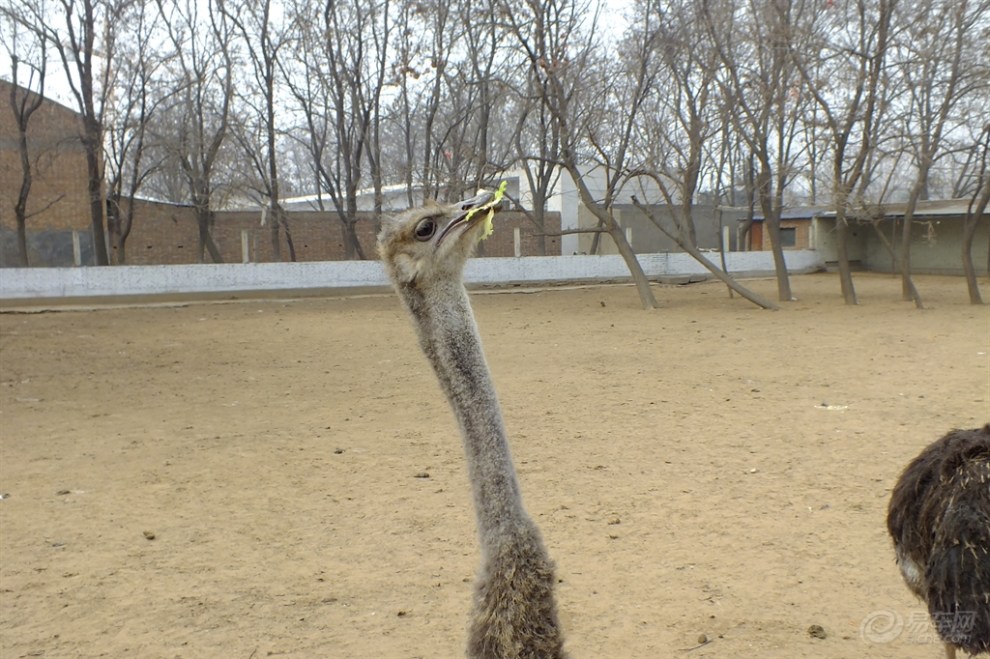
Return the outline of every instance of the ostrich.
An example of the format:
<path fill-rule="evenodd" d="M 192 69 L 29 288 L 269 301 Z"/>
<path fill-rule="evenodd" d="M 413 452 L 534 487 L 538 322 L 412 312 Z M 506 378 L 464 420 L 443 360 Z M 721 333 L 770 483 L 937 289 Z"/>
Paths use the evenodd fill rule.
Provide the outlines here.
<path fill-rule="evenodd" d="M 888 511 L 887 526 L 895 547 L 897 562 L 908 587 L 926 603 L 934 625 L 945 645 L 946 658 L 955 659 L 957 647 L 972 655 L 990 651 L 990 428 L 989 424 L 980 429 L 953 430 L 927 447 L 905 469 L 892 493 Z"/>
<path fill-rule="evenodd" d="M 483 193 L 453 205 L 416 208 L 395 217 L 384 217 L 377 248 L 391 280 L 411 316 L 422 349 L 433 368 L 460 427 L 472 489 L 483 564 L 476 580 L 467 654 L 473 659 L 563 659 L 565 655 L 554 595 L 554 566 L 544 546 L 539 529 L 524 509 L 498 403 L 462 277 L 463 266 L 485 230 L 482 211 L 472 216 L 468 211 L 492 204 L 493 194 Z"/>

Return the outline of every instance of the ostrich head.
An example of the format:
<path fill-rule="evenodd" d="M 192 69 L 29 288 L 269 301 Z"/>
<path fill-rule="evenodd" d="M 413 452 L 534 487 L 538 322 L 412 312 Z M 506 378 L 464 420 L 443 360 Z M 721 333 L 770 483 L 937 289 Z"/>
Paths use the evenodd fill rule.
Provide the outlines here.
<path fill-rule="evenodd" d="M 470 211 L 491 202 L 494 193 L 483 191 L 473 197 L 448 205 L 433 204 L 411 209 L 393 217 L 384 217 L 378 239 L 378 250 L 390 277 L 397 287 L 427 290 L 439 282 L 459 281 L 465 263 L 482 237 L 487 211 L 483 209 L 471 215 Z"/>

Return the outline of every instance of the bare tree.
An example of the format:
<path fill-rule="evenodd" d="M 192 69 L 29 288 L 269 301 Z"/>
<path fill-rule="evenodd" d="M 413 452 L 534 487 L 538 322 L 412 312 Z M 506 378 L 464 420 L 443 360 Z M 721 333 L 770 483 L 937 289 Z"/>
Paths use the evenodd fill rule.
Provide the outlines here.
<path fill-rule="evenodd" d="M 527 183 L 527 199 L 520 199 L 520 207 L 536 229 L 537 251 L 539 255 L 546 255 L 546 236 L 547 232 L 546 217 L 548 200 L 560 177 L 560 140 L 559 127 L 541 99 L 546 91 L 540 87 L 544 83 L 527 68 L 528 75 L 523 87 L 517 92 L 516 121 L 513 141 L 516 152 L 516 163 L 520 166 Z"/>
<path fill-rule="evenodd" d="M 168 102 L 173 91 L 155 87 L 156 73 L 164 65 L 163 54 L 152 49 L 151 41 L 156 32 L 158 13 L 148 15 L 148 4 L 142 0 L 126 8 L 120 17 L 130 25 L 132 38 L 122 42 L 116 53 L 113 99 L 106 112 L 107 158 L 107 223 L 112 245 L 113 261 L 118 264 L 126 264 L 126 241 L 133 225 L 135 205 L 134 199 L 146 180 L 158 167 L 159 161 L 149 158 L 148 141 L 149 125 L 160 106 Z"/>
<path fill-rule="evenodd" d="M 236 133 L 236 137 L 250 163 L 255 182 L 254 191 L 259 194 L 266 207 L 267 220 L 270 224 L 272 249 L 276 259 L 282 260 L 281 237 L 283 232 L 291 261 L 296 261 L 296 253 L 286 213 L 282 205 L 279 153 L 280 126 L 276 120 L 277 88 L 280 77 L 278 62 L 281 52 L 289 42 L 289 32 L 281 23 L 280 5 L 274 13 L 272 0 L 263 0 L 257 3 L 246 0 L 217 0 L 220 10 L 236 29 L 248 64 L 249 77 L 237 95 L 246 109 L 246 119 Z"/>
<path fill-rule="evenodd" d="M 447 187 L 451 198 L 461 198 L 463 194 L 493 184 L 499 173 L 506 169 L 515 156 L 514 135 L 510 128 L 514 122 L 514 104 L 510 103 L 507 89 L 517 76 L 518 62 L 508 58 L 511 49 L 510 36 L 501 24 L 499 3 L 493 0 L 460 0 L 456 3 L 457 19 L 462 30 L 462 40 L 467 45 L 465 62 L 451 71 L 448 87 L 454 106 L 461 109 L 461 116 L 456 116 L 447 146 L 454 156 L 449 160 Z"/>
<path fill-rule="evenodd" d="M 896 0 L 856 1 L 848 3 L 827 3 L 811 7 L 807 30 L 812 33 L 811 48 L 791 48 L 791 54 L 804 82 L 804 91 L 811 95 L 822 118 L 828 140 L 825 150 L 831 153 L 831 203 L 836 213 L 836 239 L 840 285 L 845 304 L 854 305 L 858 302 L 852 277 L 849 256 L 849 228 L 851 207 L 856 190 L 862 191 L 866 163 L 876 147 L 887 107 L 885 85 L 889 84 L 890 77 L 885 70 Z"/>
<path fill-rule="evenodd" d="M 401 4 L 400 15 L 401 28 L 397 55 L 401 128 L 405 150 L 405 180 L 409 205 L 416 203 L 418 198 L 441 198 L 442 162 L 453 155 L 444 149 L 443 129 L 438 119 L 445 97 L 445 88 L 453 54 L 452 45 L 458 37 L 456 21 L 452 0 L 436 0 L 428 4 L 409 0 Z"/>
<path fill-rule="evenodd" d="M 596 39 L 597 7 L 592 11 L 587 26 L 582 23 L 589 14 L 588 7 L 564 0 L 528 0 L 523 8 L 505 5 L 502 13 L 525 56 L 531 73 L 538 82 L 533 86 L 555 125 L 560 141 L 559 165 L 570 174 L 582 203 L 596 218 L 599 227 L 592 231 L 609 233 L 631 274 L 644 309 L 656 308 L 657 303 L 644 272 L 614 215 L 614 205 L 628 174 L 628 156 L 639 111 L 651 87 L 650 53 L 656 46 L 656 28 L 642 30 L 639 37 L 628 40 L 621 58 L 611 59 L 599 56 Z M 600 191 L 593 192 L 587 177 L 593 169 L 601 174 L 603 183 Z"/>
<path fill-rule="evenodd" d="M 380 20 L 375 24 L 381 28 L 372 30 L 371 43 L 375 58 L 373 65 L 374 74 L 368 77 L 373 81 L 371 86 L 370 117 L 369 135 L 365 143 L 370 177 L 372 181 L 374 200 L 373 205 L 376 218 L 380 217 L 383 205 L 383 189 L 385 177 L 385 167 L 383 161 L 382 135 L 384 118 L 383 113 L 383 96 L 386 86 L 389 82 L 389 72 L 392 61 L 392 38 L 395 28 L 393 16 L 393 6 L 391 0 L 385 0 L 380 4 L 379 14 Z"/>
<path fill-rule="evenodd" d="M 509 112 L 512 105 L 506 92 L 506 79 L 511 75 L 506 33 L 497 13 L 501 5 L 487 0 L 440 0 L 430 3 L 403 0 L 397 4 L 393 73 L 393 81 L 399 91 L 391 106 L 392 123 L 383 132 L 401 150 L 391 153 L 387 164 L 393 177 L 405 183 L 407 204 L 430 198 L 449 200 L 460 198 L 464 191 L 492 184 L 513 159 L 515 135 L 509 131 L 517 119 Z"/>
<path fill-rule="evenodd" d="M 391 131 L 394 141 L 402 146 L 392 149 L 389 172 L 392 177 L 405 185 L 407 206 L 416 204 L 414 162 L 416 150 L 416 134 L 413 127 L 416 113 L 414 88 L 422 75 L 421 64 L 417 59 L 417 54 L 423 50 L 424 31 L 414 30 L 414 18 L 417 5 L 413 2 L 405 1 L 398 4 L 398 32 L 395 46 L 396 58 L 394 65 L 394 80 L 399 89 L 398 96 L 394 102 L 395 128 Z"/>
<path fill-rule="evenodd" d="M 546 223 L 547 205 L 551 194 L 558 184 L 561 174 L 561 142 L 560 125 L 545 100 L 551 92 L 549 80 L 539 67 L 525 66 L 525 79 L 508 87 L 515 101 L 514 112 L 516 116 L 512 142 L 515 148 L 515 164 L 521 168 L 527 184 L 526 199 L 520 199 L 520 207 L 535 227 L 538 254 L 546 255 L 546 238 L 548 230 Z M 552 61 L 554 53 L 566 53 L 569 35 L 576 27 L 572 24 L 583 8 L 577 6 L 547 5 L 544 14 L 540 15 L 540 32 L 534 31 L 529 43 L 539 61 Z M 508 18 L 515 9 L 504 4 L 501 11 Z M 525 62 L 530 56 L 524 52 Z M 557 20 L 565 16 L 570 20 Z"/>
<path fill-rule="evenodd" d="M 986 123 L 972 150 L 975 155 L 971 177 L 972 183 L 969 189 L 969 202 L 966 215 L 963 222 L 962 261 L 969 297 L 971 304 L 983 304 L 977 280 L 976 271 L 972 256 L 972 248 L 977 228 L 984 221 L 990 201 L 990 123 Z M 987 269 L 990 274 L 990 253 L 988 253 Z"/>
<path fill-rule="evenodd" d="M 979 47 L 971 37 L 973 28 L 984 22 L 990 4 L 985 0 L 927 0 L 922 9 L 911 7 L 903 37 L 898 46 L 898 62 L 900 73 L 910 94 L 910 105 L 905 115 L 908 149 L 913 161 L 915 176 L 908 195 L 899 248 L 898 263 L 902 280 L 902 295 L 904 300 L 913 300 L 917 308 L 923 308 L 922 299 L 911 277 L 911 252 L 912 226 L 918 202 L 927 198 L 932 167 L 942 155 L 946 132 L 952 129 L 953 113 L 961 98 L 977 90 L 986 90 L 967 65 L 974 59 L 969 55 L 970 49 Z"/>
<path fill-rule="evenodd" d="M 112 73 L 109 63 L 113 61 L 123 11 L 134 0 L 58 0 L 54 4 L 58 11 L 50 12 L 46 3 L 37 0 L 23 4 L 25 26 L 44 38 L 57 55 L 64 70 L 70 93 L 81 116 L 80 138 L 84 148 L 86 159 L 90 214 L 96 265 L 109 265 L 104 223 L 105 209 L 103 196 L 104 178 L 103 158 L 104 116 L 109 92 L 112 86 L 109 79 Z"/>
<path fill-rule="evenodd" d="M 729 289 L 738 293 L 744 298 L 764 309 L 776 310 L 780 309 L 777 305 L 739 283 L 731 275 L 707 258 L 696 246 L 685 239 L 681 231 L 667 229 L 662 220 L 655 212 L 653 207 L 643 205 L 635 195 L 632 199 L 635 206 L 648 217 L 661 232 L 672 240 L 688 254 L 702 265 L 718 279 L 724 283 Z"/>
<path fill-rule="evenodd" d="M 802 99 L 799 76 L 789 55 L 795 38 L 795 12 L 800 9 L 788 0 L 779 0 L 741 5 L 727 0 L 703 0 L 704 23 L 719 54 L 721 65 L 717 79 L 722 91 L 721 95 L 734 128 L 754 156 L 756 197 L 762 212 L 774 259 L 779 299 L 786 302 L 793 299 L 781 242 L 780 218 L 784 203 L 784 195 L 802 148 L 798 141 Z"/>
<path fill-rule="evenodd" d="M 722 133 L 724 138 L 716 151 L 718 155 L 715 164 L 719 174 L 713 177 L 717 199 L 727 201 L 730 206 L 746 208 L 746 217 L 742 219 L 737 229 L 737 250 L 748 251 L 751 247 L 752 226 L 755 220 L 757 201 L 755 174 L 755 159 L 745 144 L 731 128 L 730 109 L 723 104 L 720 115 L 720 122 L 724 127 Z"/>
<path fill-rule="evenodd" d="M 299 138 L 309 152 L 317 189 L 317 203 L 323 211 L 325 192 L 340 219 L 347 258 L 366 258 L 356 232 L 358 191 L 365 172 L 371 174 L 376 191 L 376 204 L 380 209 L 381 189 L 379 127 L 381 98 L 385 82 L 391 24 L 390 3 L 337 2 L 330 0 L 318 12 L 306 2 L 297 3 L 293 9 L 299 38 L 295 45 L 292 67 L 283 59 L 280 64 L 286 85 L 300 107 L 304 127 Z"/>
<path fill-rule="evenodd" d="M 28 204 L 33 178 L 33 161 L 28 142 L 28 128 L 33 114 L 40 108 L 43 101 L 47 68 L 47 52 L 45 39 L 35 39 L 36 51 L 30 61 L 21 61 L 21 53 L 28 47 L 21 42 L 25 38 L 30 38 L 31 32 L 20 34 L 18 21 L 11 20 L 10 25 L 12 30 L 9 42 L 4 38 L 4 44 L 11 61 L 12 84 L 10 88 L 9 102 L 17 128 L 17 147 L 21 169 L 21 181 L 14 204 L 17 238 L 19 265 L 23 267 L 30 265 L 27 244 L 27 234 Z M 26 81 L 20 78 L 22 66 L 28 70 Z"/>
<path fill-rule="evenodd" d="M 214 0 L 204 6 L 196 0 L 185 0 L 181 4 L 157 0 L 174 54 L 174 102 L 158 114 L 156 141 L 167 153 L 182 175 L 186 191 L 185 197 L 193 205 L 198 228 L 198 261 L 204 262 L 207 254 L 214 263 L 222 262 L 222 255 L 212 235 L 218 170 L 231 123 L 234 82 L 232 55 L 233 27 Z"/>
<path fill-rule="evenodd" d="M 652 20 L 637 21 L 633 33 L 641 26 L 649 29 L 656 25 L 657 56 L 652 58 L 655 71 L 653 93 L 647 98 L 637 129 L 634 151 L 638 153 L 639 165 L 632 173 L 641 194 L 650 202 L 649 196 L 657 197 L 671 210 L 669 228 L 650 205 L 644 205 L 634 195 L 633 202 L 659 230 L 734 291 L 762 308 L 778 308 L 774 304 L 747 289 L 706 257 L 699 249 L 693 211 L 709 142 L 719 129 L 720 110 L 714 98 L 719 92 L 715 79 L 718 56 L 700 22 L 696 4 L 692 2 L 663 2 L 649 0 L 636 7 L 636 11 L 654 16 Z"/>

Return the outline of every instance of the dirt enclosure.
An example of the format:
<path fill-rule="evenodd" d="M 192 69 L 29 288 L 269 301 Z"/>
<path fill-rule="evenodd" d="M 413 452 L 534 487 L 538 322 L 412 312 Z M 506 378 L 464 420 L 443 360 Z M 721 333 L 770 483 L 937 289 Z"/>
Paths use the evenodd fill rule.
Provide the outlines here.
<path fill-rule="evenodd" d="M 265 300 L 0 315 L 0 623 L 1 657 L 448 658 L 463 656 L 473 576 L 480 559 L 457 428 L 394 295 L 286 301 Z M 917 283 L 931 308 L 922 312 L 899 300 L 899 281 L 886 276 L 857 276 L 861 307 L 843 307 L 833 275 L 795 277 L 796 301 L 779 312 L 760 311 L 714 284 L 656 288 L 664 308 L 646 314 L 629 286 L 475 294 L 475 309 L 504 411 L 525 498 L 558 565 L 561 617 L 573 658 L 905 657 L 935 659 L 942 656 L 924 612 L 899 579 L 883 524 L 889 491 L 902 466 L 922 448 L 953 426 L 974 427 L 990 419 L 990 311 L 969 305 L 960 279 L 919 277 Z M 773 281 L 759 280 L 751 286 L 773 296 Z"/>

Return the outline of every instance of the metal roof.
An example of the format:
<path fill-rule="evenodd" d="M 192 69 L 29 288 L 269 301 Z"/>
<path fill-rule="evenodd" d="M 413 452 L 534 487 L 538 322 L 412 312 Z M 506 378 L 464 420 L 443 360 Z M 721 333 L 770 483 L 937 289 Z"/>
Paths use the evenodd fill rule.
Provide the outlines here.
<path fill-rule="evenodd" d="M 961 217 L 967 215 L 971 199 L 947 199 L 919 201 L 914 212 L 914 217 Z M 781 211 L 781 220 L 808 220 L 818 217 L 833 218 L 837 215 L 833 207 L 825 206 L 787 207 Z M 878 205 L 871 209 L 853 208 L 850 213 L 855 217 L 874 216 L 881 216 L 885 219 L 892 219 L 904 216 L 908 206 L 907 202 Z M 764 216 L 758 213 L 754 215 L 754 221 L 764 221 Z"/>

